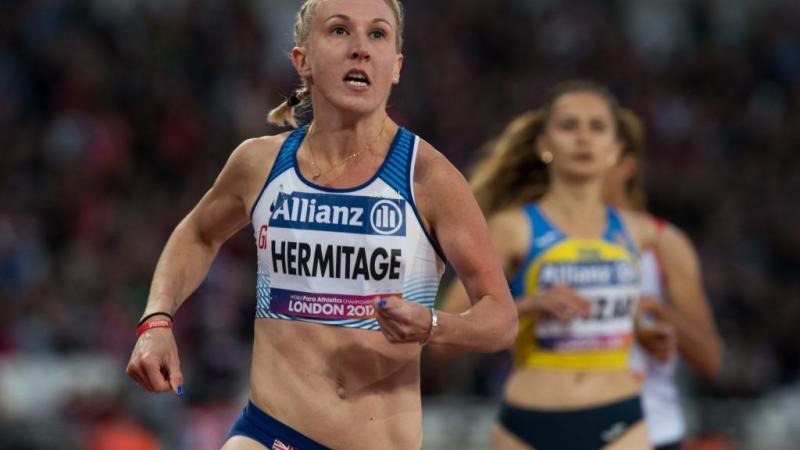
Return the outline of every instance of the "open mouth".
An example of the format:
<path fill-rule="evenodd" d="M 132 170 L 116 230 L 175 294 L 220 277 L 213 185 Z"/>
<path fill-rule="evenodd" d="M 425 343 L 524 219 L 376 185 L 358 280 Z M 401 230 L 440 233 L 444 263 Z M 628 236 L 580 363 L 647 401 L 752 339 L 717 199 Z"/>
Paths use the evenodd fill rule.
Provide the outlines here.
<path fill-rule="evenodd" d="M 348 84 L 355 87 L 366 87 L 371 84 L 369 78 L 366 73 L 360 70 L 350 70 L 345 76 L 343 80 Z"/>

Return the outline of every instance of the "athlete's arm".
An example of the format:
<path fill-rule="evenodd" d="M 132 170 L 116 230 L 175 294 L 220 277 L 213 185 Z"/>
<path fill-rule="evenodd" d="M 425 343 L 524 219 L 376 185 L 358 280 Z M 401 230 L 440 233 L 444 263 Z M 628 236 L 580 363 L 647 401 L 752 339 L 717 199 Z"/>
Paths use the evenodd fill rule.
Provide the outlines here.
<path fill-rule="evenodd" d="M 498 254 L 504 274 L 507 279 L 511 278 L 518 263 L 524 256 L 525 249 L 528 245 L 529 234 L 520 210 L 516 209 L 494 215 L 488 221 L 488 227 L 490 235 Z M 461 281 L 456 278 L 450 285 L 444 298 L 439 310 L 450 313 L 461 313 L 467 311 L 472 304 L 470 297 Z"/>
<path fill-rule="evenodd" d="M 521 212 L 517 209 L 496 214 L 488 220 L 488 226 L 491 238 L 497 251 L 506 278 L 512 277 L 518 263 L 524 256 L 524 252 L 528 245 L 529 234 Z M 448 287 L 439 310 L 446 313 L 459 314 L 467 312 L 473 304 L 463 283 L 458 279 L 454 279 Z M 445 345 L 431 345 L 431 353 L 435 359 L 444 359 L 462 353 L 461 349 Z"/>
<path fill-rule="evenodd" d="M 144 316 L 157 312 L 173 314 L 204 279 L 221 245 L 249 222 L 248 202 L 251 197 L 257 173 L 263 173 L 264 169 L 259 170 L 253 162 L 258 152 L 269 151 L 269 143 L 265 143 L 263 138 L 246 141 L 234 151 L 213 185 L 194 208 L 176 227 L 167 241 L 156 267 Z M 171 389 L 177 393 L 182 385 L 182 380 L 175 341 L 171 331 L 165 328 L 156 328 L 143 333 L 137 341 L 127 368 L 127 374 L 146 390 L 153 392 L 163 392 Z"/>
<path fill-rule="evenodd" d="M 497 252 L 493 245 L 486 222 L 463 176 L 445 158 L 426 143 L 421 142 L 416 166 L 415 181 L 415 195 L 418 208 L 439 246 L 462 282 L 471 307 L 461 314 L 442 311 L 439 315 L 439 326 L 434 328 L 429 343 L 451 345 L 468 351 L 487 352 L 499 351 L 510 346 L 516 334 L 517 326 L 516 312 Z M 423 323 L 430 318 L 425 311 L 419 314 L 419 322 Z M 382 308 L 378 308 L 379 320 L 387 320 Z M 396 334 L 398 330 L 394 329 L 389 334 Z M 394 304 L 389 303 L 389 309 L 394 308 Z M 387 323 L 391 329 L 394 324 Z"/>
<path fill-rule="evenodd" d="M 719 371 L 722 360 L 722 342 L 714 323 L 702 285 L 699 259 L 688 237 L 676 227 L 669 225 L 662 230 L 655 242 L 665 275 L 670 304 L 660 302 L 650 305 L 649 312 L 658 318 L 666 321 L 674 326 L 677 337 L 678 348 L 684 360 L 699 372 L 708 377 L 714 377 Z"/>

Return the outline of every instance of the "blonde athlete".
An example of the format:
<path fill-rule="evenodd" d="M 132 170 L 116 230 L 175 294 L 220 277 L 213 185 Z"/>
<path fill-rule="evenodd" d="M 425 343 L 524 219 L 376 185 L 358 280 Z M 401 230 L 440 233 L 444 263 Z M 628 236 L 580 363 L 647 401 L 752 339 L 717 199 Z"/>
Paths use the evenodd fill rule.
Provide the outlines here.
<path fill-rule="evenodd" d="M 477 168 L 472 181 L 479 203 L 489 218 L 489 226 L 516 301 L 520 322 L 514 352 L 515 363 L 504 390 L 504 400 L 493 436 L 493 448 L 551 450 L 645 449 L 649 447 L 641 409 L 638 379 L 630 372 L 628 357 L 634 334 L 634 319 L 639 292 L 638 251 L 654 241 L 657 232 L 652 221 L 640 213 L 618 211 L 603 202 L 603 179 L 616 164 L 630 140 L 629 127 L 616 100 L 602 87 L 592 83 L 577 81 L 558 85 L 542 109 L 524 114 L 514 120 L 492 145 L 490 154 Z M 468 294 L 458 282 L 449 293 L 443 309 L 453 312 L 466 310 L 469 303 Z"/>
<path fill-rule="evenodd" d="M 272 123 L 294 123 L 295 107 L 310 106 L 314 121 L 289 133 L 247 140 L 235 150 L 213 186 L 173 232 L 157 265 L 140 333 L 128 367 L 128 374 L 148 392 L 182 391 L 183 382 L 170 317 L 204 278 L 221 244 L 247 224 L 253 225 L 258 261 L 257 302 L 249 402 L 224 445 L 225 450 L 274 449 L 417 449 L 421 448 L 420 343 L 449 344 L 469 351 L 494 352 L 510 346 L 518 328 L 515 309 L 485 222 L 465 180 L 453 166 L 429 144 L 392 121 L 385 110 L 390 90 L 400 79 L 403 17 L 399 2 L 392 0 L 307 0 L 298 13 L 291 59 L 303 86 L 269 116 Z M 446 257 L 465 284 L 472 306 L 466 314 L 437 313 L 431 308 Z"/>

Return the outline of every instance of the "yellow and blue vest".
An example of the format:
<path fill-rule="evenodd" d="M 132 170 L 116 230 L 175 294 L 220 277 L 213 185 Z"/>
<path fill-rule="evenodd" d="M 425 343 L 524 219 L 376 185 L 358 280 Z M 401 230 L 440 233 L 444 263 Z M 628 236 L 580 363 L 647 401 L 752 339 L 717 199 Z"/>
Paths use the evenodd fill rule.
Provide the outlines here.
<path fill-rule="evenodd" d="M 515 345 L 515 361 L 517 366 L 573 370 L 615 370 L 628 368 L 628 355 L 633 339 L 634 316 L 639 293 L 637 250 L 617 211 L 607 207 L 607 227 L 600 238 L 571 238 L 550 223 L 535 203 L 523 206 L 524 215 L 529 219 L 532 231 L 531 243 L 527 256 L 511 281 L 510 288 L 515 299 L 523 297 L 535 298 L 537 294 L 556 284 L 564 284 L 592 304 L 589 318 L 577 318 L 566 324 L 557 318 L 540 314 L 520 317 L 520 326 Z"/>

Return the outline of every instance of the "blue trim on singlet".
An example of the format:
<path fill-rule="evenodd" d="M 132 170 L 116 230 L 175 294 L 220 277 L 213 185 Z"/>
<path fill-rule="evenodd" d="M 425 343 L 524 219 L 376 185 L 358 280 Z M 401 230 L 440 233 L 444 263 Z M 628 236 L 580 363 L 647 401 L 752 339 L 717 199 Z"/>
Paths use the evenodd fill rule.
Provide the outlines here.
<path fill-rule="evenodd" d="M 271 182 L 282 173 L 291 168 L 293 164 L 295 152 L 307 131 L 308 126 L 303 126 L 293 131 L 284 141 L 281 146 L 268 176 L 262 187 L 262 188 L 253 205 L 250 212 L 251 222 L 254 211 L 267 187 Z"/>
<path fill-rule="evenodd" d="M 527 255 L 509 284 L 510 289 L 513 297 L 518 297 L 523 295 L 525 290 L 524 288 L 525 274 L 526 270 L 535 259 L 543 252 L 554 244 L 566 239 L 566 235 L 554 226 L 544 217 L 536 204 L 530 203 L 523 205 L 522 209 L 529 222 L 530 228 L 531 243 Z"/>
<path fill-rule="evenodd" d="M 296 152 L 307 133 L 308 129 L 308 125 L 304 125 L 296 130 L 287 138 L 282 146 L 267 182 L 268 183 L 285 171 L 295 165 L 296 157 Z"/>
<path fill-rule="evenodd" d="M 412 194 L 413 188 L 410 176 L 412 169 L 411 165 L 414 161 L 413 157 L 415 138 L 415 134 L 403 128 L 400 128 L 395 139 L 396 145 L 395 150 L 389 153 L 379 173 L 379 177 L 390 186 L 396 190 L 407 202 L 411 207 L 426 238 L 437 254 L 445 263 L 447 260 L 442 251 L 429 234 L 425 226 L 417 207 Z"/>
<path fill-rule="evenodd" d="M 522 209 L 529 221 L 531 229 L 531 243 L 526 257 L 509 284 L 512 295 L 516 298 L 524 294 L 525 273 L 532 262 L 546 250 L 555 244 L 569 238 L 566 234 L 555 226 L 546 218 L 537 204 L 530 203 L 523 205 Z M 637 249 L 618 212 L 610 206 L 606 206 L 607 216 L 607 224 L 601 239 L 620 246 L 617 236 L 622 236 L 625 248 L 634 255 L 638 255 Z"/>
<path fill-rule="evenodd" d="M 414 134 L 401 128 L 396 135 L 394 151 L 388 154 L 378 175 L 382 179 L 399 193 L 404 198 L 409 202 L 412 202 L 411 195 L 410 176 L 411 162 L 413 150 L 414 138 Z"/>
<path fill-rule="evenodd" d="M 607 207 L 607 221 L 608 223 L 606 231 L 602 237 L 609 242 L 618 243 L 617 237 L 622 236 L 625 246 L 632 255 L 638 255 L 639 252 L 632 238 L 624 224 L 618 211 L 611 207 Z"/>
<path fill-rule="evenodd" d="M 398 140 L 403 129 L 401 126 L 397 132 L 390 146 L 386 157 L 380 167 L 371 178 L 358 186 L 346 188 L 333 188 L 319 185 L 305 178 L 299 168 L 299 165 L 297 159 L 297 152 L 300 142 L 298 144 L 293 150 L 292 155 L 292 164 L 299 179 L 308 186 L 324 192 L 337 192 L 344 193 L 351 192 L 363 189 L 368 186 L 377 179 L 395 151 L 398 145 Z"/>

